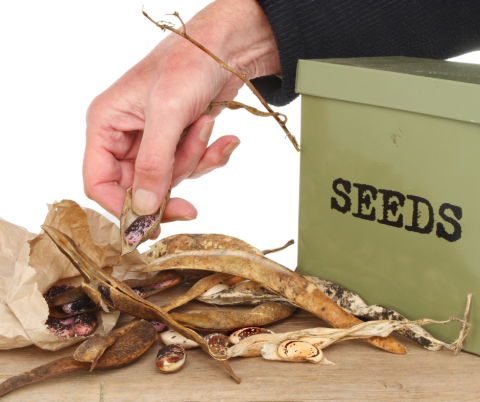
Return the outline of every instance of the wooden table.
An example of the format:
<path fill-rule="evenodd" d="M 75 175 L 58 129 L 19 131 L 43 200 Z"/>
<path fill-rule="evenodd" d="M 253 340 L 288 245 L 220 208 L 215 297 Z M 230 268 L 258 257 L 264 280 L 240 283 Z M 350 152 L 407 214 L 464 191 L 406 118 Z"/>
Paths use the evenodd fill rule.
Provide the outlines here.
<path fill-rule="evenodd" d="M 294 363 L 267 361 L 260 357 L 231 359 L 230 364 L 242 381 L 238 386 L 225 372 L 221 366 L 199 349 L 189 350 L 186 365 L 181 371 L 173 374 L 160 374 L 155 365 L 155 357 L 161 345 L 161 340 L 131 366 L 111 371 L 86 372 L 82 371 L 70 373 L 27 386 L 4 396 L 1 402 L 12 401 L 118 402 L 181 401 L 329 401 L 335 400 L 348 401 L 380 400 L 476 401 L 480 401 L 480 357 L 463 352 L 456 356 L 450 351 L 431 352 L 400 336 L 394 336 L 408 348 L 409 354 L 402 356 L 389 354 L 361 341 L 348 341 L 331 346 L 324 351 L 326 356 L 336 366 L 321 366 L 308 363 Z M 60 357 L 73 354 L 76 345 L 56 352 L 45 351 L 33 346 L 25 348 L 0 352 L 0 381 Z M 269 327 L 276 332 L 283 332 L 326 325 L 321 320 L 302 310 L 298 310 L 284 322 Z M 164 295 L 156 295 L 150 300 L 160 305 L 166 300 L 184 291 L 184 288 L 178 288 Z M 198 302 L 193 302 L 177 311 L 213 308 Z M 119 322 L 120 326 L 131 320 L 131 316 L 123 315 Z"/>

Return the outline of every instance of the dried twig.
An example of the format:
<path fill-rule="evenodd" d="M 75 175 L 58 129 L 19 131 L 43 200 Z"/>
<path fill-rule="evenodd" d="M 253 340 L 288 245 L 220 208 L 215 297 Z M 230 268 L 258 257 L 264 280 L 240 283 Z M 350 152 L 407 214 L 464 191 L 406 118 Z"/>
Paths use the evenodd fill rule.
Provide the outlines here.
<path fill-rule="evenodd" d="M 241 79 L 251 90 L 267 110 L 269 115 L 273 116 L 277 122 L 282 128 L 297 151 L 301 150 L 294 136 L 289 131 L 286 126 L 286 119 L 284 120 L 280 119 L 281 114 L 274 112 L 258 91 L 246 77 L 245 75 L 240 73 L 233 68 L 229 66 L 201 44 L 187 34 L 185 25 L 177 12 L 171 14 L 179 19 L 182 25 L 183 29 L 182 31 L 174 28 L 170 22 L 164 21 L 155 21 L 142 9 L 143 15 L 159 28 L 163 30 L 168 30 L 181 36 L 188 40 L 197 47 L 206 53 L 218 63 L 220 67 L 225 69 Z"/>
<path fill-rule="evenodd" d="M 463 348 L 463 342 L 467 335 L 470 329 L 471 324 L 467 323 L 472 298 L 472 294 L 467 295 L 467 303 L 464 315 L 462 326 L 458 340 L 454 342 L 455 346 L 453 349 L 454 350 L 454 354 L 457 355 Z"/>
<path fill-rule="evenodd" d="M 277 248 L 273 249 L 269 249 L 265 250 L 262 251 L 263 255 L 266 255 L 271 253 L 275 253 L 276 252 L 281 251 L 294 244 L 294 240 L 289 240 L 284 246 Z"/>

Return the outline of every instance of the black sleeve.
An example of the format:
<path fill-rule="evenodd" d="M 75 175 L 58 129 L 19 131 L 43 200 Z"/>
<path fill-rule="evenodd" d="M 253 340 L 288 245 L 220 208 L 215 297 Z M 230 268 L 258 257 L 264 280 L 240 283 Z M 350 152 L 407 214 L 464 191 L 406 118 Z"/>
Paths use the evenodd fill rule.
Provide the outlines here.
<path fill-rule="evenodd" d="M 265 13 L 272 28 L 280 56 L 282 79 L 272 76 L 254 79 L 252 82 L 269 103 L 279 106 L 289 103 L 296 97 L 295 84 L 297 61 L 303 59 L 365 57 L 382 56 L 406 56 L 439 59 L 445 59 L 480 49 L 480 0 L 257 0 Z"/>

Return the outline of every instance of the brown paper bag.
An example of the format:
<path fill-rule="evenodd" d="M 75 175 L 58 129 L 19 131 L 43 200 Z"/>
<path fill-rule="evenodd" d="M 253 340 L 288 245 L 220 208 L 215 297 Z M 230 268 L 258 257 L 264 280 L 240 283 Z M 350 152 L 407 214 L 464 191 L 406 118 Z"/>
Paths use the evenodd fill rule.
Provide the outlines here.
<path fill-rule="evenodd" d="M 56 350 L 84 340 L 87 337 L 75 337 L 64 340 L 59 339 L 47 329 L 45 322 L 48 317 L 48 306 L 42 295 L 54 284 L 71 284 L 78 287 L 83 279 L 65 255 L 60 252 L 57 247 L 45 233 L 36 236 L 15 225 L 0 219 L 0 318 L 0 349 L 10 349 L 34 344 L 44 349 Z M 145 264 L 141 255 L 136 250 L 117 263 L 121 248 L 120 230 L 117 226 L 95 211 L 82 208 L 72 201 L 65 200 L 48 206 L 49 210 L 44 224 L 55 227 L 69 236 L 100 266 L 111 265 L 109 272 L 118 279 L 143 278 L 147 275 L 139 271 Z M 94 333 L 105 334 L 115 326 L 119 316 L 119 311 L 114 311 L 109 314 L 98 312 L 99 324 Z"/>

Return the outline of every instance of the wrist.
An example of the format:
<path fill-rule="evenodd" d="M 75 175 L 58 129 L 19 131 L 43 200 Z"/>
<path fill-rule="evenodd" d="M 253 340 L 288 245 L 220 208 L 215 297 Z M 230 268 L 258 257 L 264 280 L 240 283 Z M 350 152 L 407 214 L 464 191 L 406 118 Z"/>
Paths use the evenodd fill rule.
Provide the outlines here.
<path fill-rule="evenodd" d="M 281 73 L 279 56 L 274 37 L 268 21 L 263 11 L 256 0 L 217 0 L 196 15 L 187 25 L 187 32 L 226 63 L 241 73 L 246 75 L 249 80 L 257 77 Z"/>

